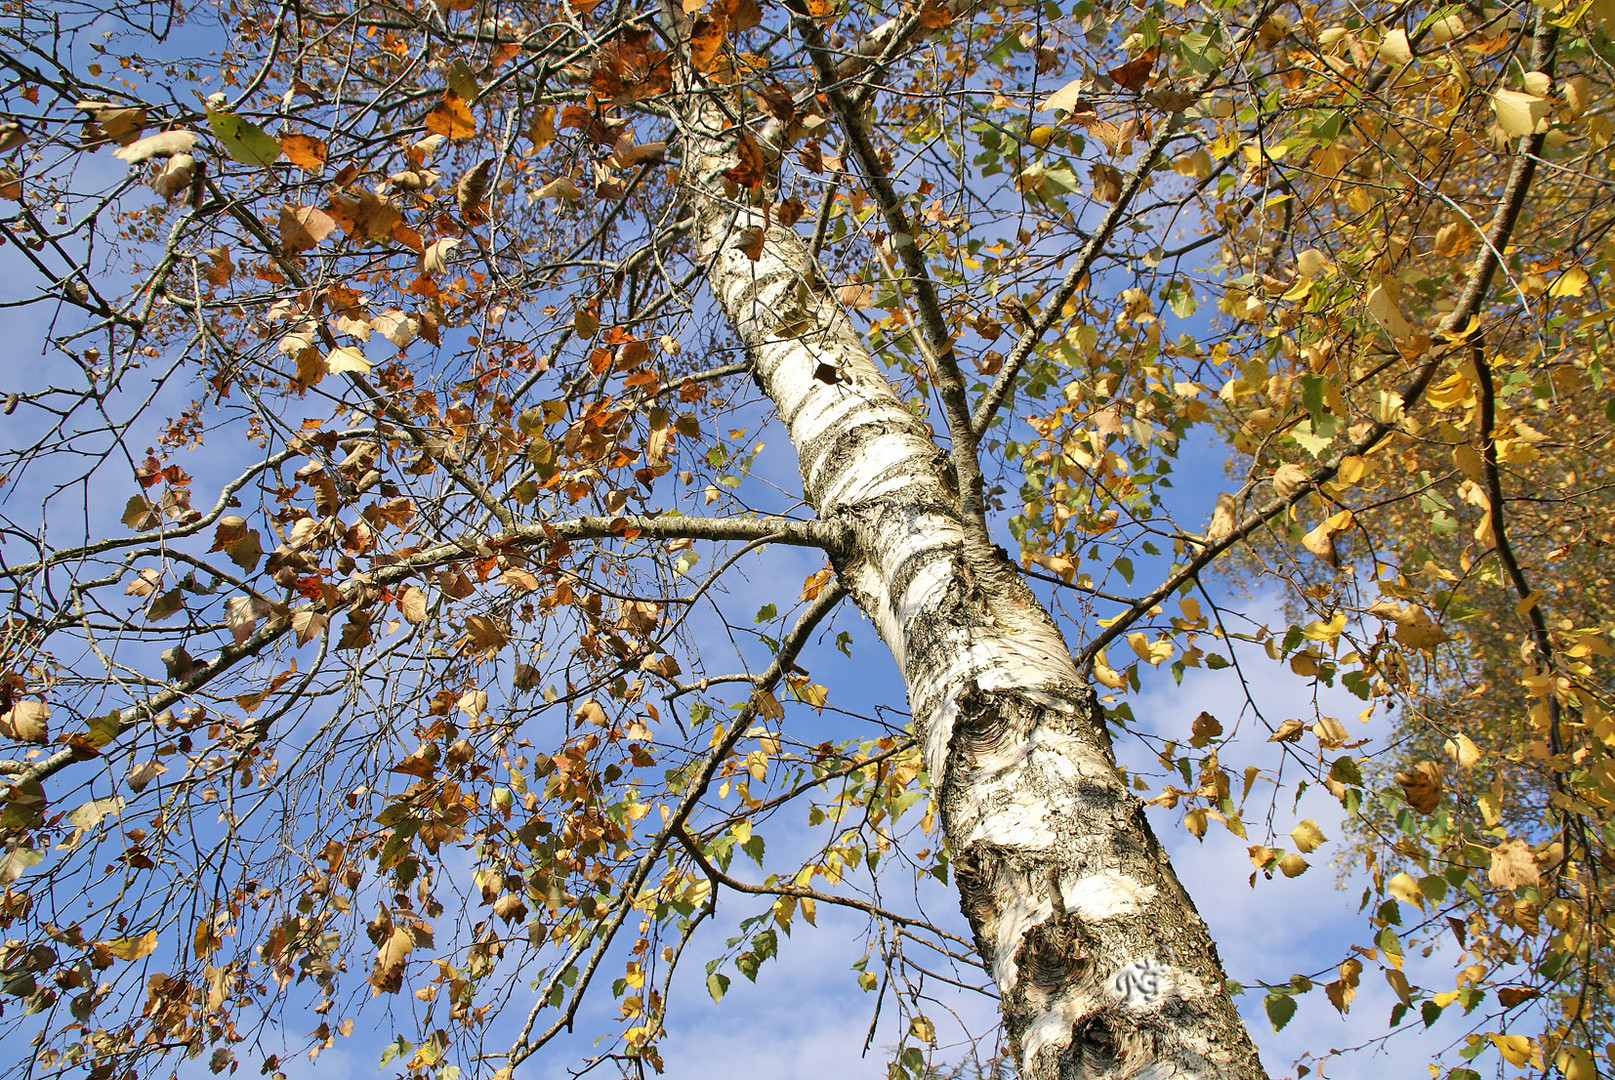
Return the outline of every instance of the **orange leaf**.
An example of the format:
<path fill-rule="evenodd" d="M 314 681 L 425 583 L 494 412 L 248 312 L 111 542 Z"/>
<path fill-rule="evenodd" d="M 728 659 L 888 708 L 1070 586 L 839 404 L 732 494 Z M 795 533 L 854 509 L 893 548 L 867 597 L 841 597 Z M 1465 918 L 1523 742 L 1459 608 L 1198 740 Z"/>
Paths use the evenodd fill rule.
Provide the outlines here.
<path fill-rule="evenodd" d="M 805 601 L 811 601 L 817 598 L 821 591 L 831 581 L 832 571 L 828 568 L 824 568 L 806 577 L 801 594 L 801 599 Z"/>
<path fill-rule="evenodd" d="M 290 134 L 279 137 L 282 152 L 292 163 L 309 172 L 316 172 L 323 169 L 327 156 L 327 147 L 324 141 L 312 136 L 297 134 Z"/>
<path fill-rule="evenodd" d="M 697 71 L 706 73 L 722 45 L 725 35 L 725 20 L 713 18 L 704 14 L 696 17 L 690 40 L 690 62 Z"/>
<path fill-rule="evenodd" d="M 427 129 L 450 139 L 466 139 L 476 132 L 476 122 L 466 102 L 458 95 L 448 92 L 441 103 L 424 117 L 424 123 Z"/>
<path fill-rule="evenodd" d="M 736 145 L 737 165 L 724 171 L 724 176 L 739 185 L 749 187 L 759 187 L 766 178 L 766 161 L 762 151 L 755 139 L 749 131 L 742 130 Z"/>

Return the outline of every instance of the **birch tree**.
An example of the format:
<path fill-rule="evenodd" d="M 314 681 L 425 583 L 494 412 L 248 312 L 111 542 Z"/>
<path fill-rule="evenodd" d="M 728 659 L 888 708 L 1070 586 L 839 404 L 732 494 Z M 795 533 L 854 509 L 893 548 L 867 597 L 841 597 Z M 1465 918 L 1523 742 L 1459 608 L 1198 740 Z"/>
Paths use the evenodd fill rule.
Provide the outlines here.
<path fill-rule="evenodd" d="M 1459 1055 L 1590 1078 L 1609 1022 L 1603 986 L 1606 625 L 1597 602 L 1552 609 L 1550 502 L 1594 527 L 1611 415 L 1601 408 L 1607 164 L 1607 11 L 1593 7 L 1097 5 L 690 0 L 637 11 L 622 3 L 387 3 L 9 8 L 0 217 L 14 325 L 42 350 L 5 374 L 4 699 L 3 985 L 28 1074 L 146 1075 L 181 1057 L 265 1071 L 391 1024 L 381 1066 L 412 1077 L 518 1076 L 605 997 L 620 1013 L 590 1065 L 654 1071 L 694 966 L 717 1001 L 831 906 L 860 912 L 883 956 L 855 978 L 900 1013 L 892 1075 L 923 1076 L 938 1034 L 920 987 L 936 965 L 998 999 L 1006 1051 L 1023 1077 L 1265 1077 L 1236 1007 L 1246 994 L 1281 1028 L 1313 987 L 1344 1014 L 1368 971 L 1399 998 L 1387 1030 L 1448 1023 Z M 1232 980 L 1147 818 L 1247 840 L 1252 880 L 1297 877 L 1326 838 L 1290 808 L 1320 785 L 1364 826 L 1361 944 L 1330 967 L 1247 990 Z M 1476 726 L 1437 708 L 1406 709 L 1381 744 L 1329 716 L 1140 718 L 1128 700 L 1151 678 L 1277 662 L 1314 698 L 1338 681 L 1374 714 L 1451 695 L 1481 658 L 1523 710 Z M 838 651 L 872 664 L 874 635 L 892 657 L 907 700 L 882 711 L 832 677 Z M 1402 958 L 1452 926 L 1462 955 L 1453 990 L 1412 985 Z M 1527 646 L 1504 660 L 1462 625 L 1478 594 L 1521 620 Z M 1488 800 L 1475 770 L 1481 742 L 1522 763 L 1541 799 Z M 1292 626 L 1227 604 L 1224 572 L 1281 582 Z M 963 922 L 888 902 L 885 883 L 921 877 L 953 887 Z M 1204 447 L 1227 459 L 1226 492 L 1205 493 Z"/>

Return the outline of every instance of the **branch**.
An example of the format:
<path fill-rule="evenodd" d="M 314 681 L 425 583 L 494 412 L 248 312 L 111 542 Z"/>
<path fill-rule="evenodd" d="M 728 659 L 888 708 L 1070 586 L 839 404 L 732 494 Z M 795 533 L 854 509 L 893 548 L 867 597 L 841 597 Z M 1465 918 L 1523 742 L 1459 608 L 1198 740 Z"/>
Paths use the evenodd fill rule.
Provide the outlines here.
<path fill-rule="evenodd" d="M 1208 564 L 1276 516 L 1307 497 L 1313 489 L 1335 477 L 1345 457 L 1366 455 L 1397 426 L 1377 420 L 1362 437 L 1317 469 L 1291 495 L 1270 500 L 1216 540 L 1208 540 L 1188 562 L 1121 616 L 1082 649 L 1076 659 L 1080 669 L 1087 669 L 1098 652 L 1128 630 L 1137 620 L 1187 582 L 1195 579 Z M 1441 323 L 1437 334 L 1454 341 L 1463 341 L 1475 319 L 1500 262 L 1500 253 L 1507 247 L 1532 182 L 1545 134 L 1521 137 L 1515 159 L 1482 248 L 1470 270 L 1459 303 Z M 1432 348 L 1428 357 L 1399 392 L 1406 410 L 1418 401 L 1449 351 Z M 1539 15 L 1532 60 L 1535 70 L 1550 70 L 1557 30 Z"/>
<path fill-rule="evenodd" d="M 1092 234 L 1041 313 L 1022 334 L 1006 358 L 996 379 L 978 404 L 971 421 L 973 436 L 979 438 L 1009 395 L 1024 363 L 1044 336 L 1063 315 L 1064 305 L 1083 284 L 1099 254 L 1125 216 L 1132 201 L 1142 189 L 1167 143 L 1177 134 L 1178 118 L 1177 113 L 1163 124 L 1144 149 L 1117 198 L 1097 230 Z M 1229 57 L 1240 52 L 1266 20 L 1270 12 L 1280 6 L 1279 0 L 1268 0 L 1255 14 L 1228 52 Z M 1221 73 L 1223 65 L 1219 65 L 1206 72 L 1191 88 L 1197 98 L 1207 90 Z"/>
<path fill-rule="evenodd" d="M 570 1029 L 589 984 L 626 917 L 635 908 L 635 899 L 666 849 L 705 794 L 715 772 L 755 719 L 758 699 L 779 683 L 801 652 L 815 628 L 846 594 L 840 584 L 831 584 L 812 602 L 783 641 L 775 658 L 763 674 L 755 692 L 723 734 L 701 760 L 699 770 L 665 824 L 624 883 L 610 918 L 592 932 L 580 934 L 580 941 L 554 970 L 554 974 L 535 992 L 537 1001 L 507 1056 L 512 1067 L 531 1056 L 563 1030 Z M 535 1036 L 532 1032 L 548 998 L 592 942 L 596 942 L 592 955 L 574 983 L 571 997 L 561 1015 L 544 1032 Z"/>
<path fill-rule="evenodd" d="M 807 887 L 792 885 L 755 885 L 738 880 L 720 870 L 707 859 L 692 836 L 681 826 L 677 831 L 677 838 L 694 861 L 710 880 L 738 892 L 754 895 L 787 897 L 812 900 L 830 905 L 848 907 L 900 926 L 921 928 L 962 945 L 973 947 L 971 943 L 960 937 L 941 930 L 925 920 L 896 914 L 869 901 L 823 893 Z"/>
<path fill-rule="evenodd" d="M 782 518 L 722 519 L 635 516 L 618 518 L 590 517 L 525 526 L 506 534 L 447 541 L 414 553 L 382 567 L 368 575 L 341 583 L 333 600 L 317 602 L 306 609 L 332 615 L 371 599 L 373 587 L 394 585 L 418 573 L 461 558 L 552 542 L 610 538 L 687 539 L 709 541 L 769 541 L 839 553 L 850 530 L 818 522 L 801 522 Z M 242 661 L 257 655 L 292 629 L 291 612 L 267 620 L 265 625 L 242 642 L 226 645 L 213 660 L 201 664 L 160 691 L 119 711 L 115 737 L 143 718 L 154 717 L 192 695 Z M 0 773 L 11 775 L 13 784 L 44 780 L 77 759 L 72 748 L 66 747 L 37 762 L 0 762 Z"/>
<path fill-rule="evenodd" d="M 949 456 L 959 488 L 963 517 L 984 548 L 990 548 L 984 517 L 983 483 L 965 387 L 935 287 L 917 237 L 886 170 L 882 167 L 862 107 L 854 103 L 840 86 L 841 73 L 830 56 L 821 29 L 802 0 L 786 0 L 795 25 L 819 75 L 824 95 L 837 115 L 860 170 L 883 215 L 895 250 L 913 287 L 926 340 L 931 379 L 938 392 L 950 437 Z"/>

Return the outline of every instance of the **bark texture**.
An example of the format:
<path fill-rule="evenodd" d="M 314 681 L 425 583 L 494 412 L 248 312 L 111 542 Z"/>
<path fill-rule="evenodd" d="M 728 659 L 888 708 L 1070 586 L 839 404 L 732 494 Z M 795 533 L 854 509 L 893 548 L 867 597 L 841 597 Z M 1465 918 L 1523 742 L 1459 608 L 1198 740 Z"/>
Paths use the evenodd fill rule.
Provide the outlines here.
<path fill-rule="evenodd" d="M 710 288 L 745 345 L 760 385 L 776 405 L 796 449 L 807 495 L 824 522 L 850 530 L 835 566 L 851 595 L 876 626 L 902 671 L 941 810 L 964 913 L 1001 991 L 1004 1022 L 1023 1078 L 1254 1078 L 1266 1075 L 1223 985 L 1224 976 L 1206 926 L 1173 873 L 1135 798 L 1120 778 L 1094 699 L 1054 624 L 1007 560 L 972 543 L 946 454 L 931 429 L 905 408 L 849 321 L 800 237 L 743 204 L 723 175 L 737 160 L 722 110 L 710 107 L 686 113 L 685 179 Z M 755 229 L 765 230 L 760 258 L 744 250 Z"/>

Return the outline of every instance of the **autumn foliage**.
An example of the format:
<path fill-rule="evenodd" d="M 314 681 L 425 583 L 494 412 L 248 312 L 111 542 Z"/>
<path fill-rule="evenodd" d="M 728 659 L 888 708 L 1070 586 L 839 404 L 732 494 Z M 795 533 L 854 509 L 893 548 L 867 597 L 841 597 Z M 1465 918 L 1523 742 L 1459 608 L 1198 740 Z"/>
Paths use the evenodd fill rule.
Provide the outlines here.
<path fill-rule="evenodd" d="M 1431 1074 L 1466 1080 L 1493 1069 L 1589 1079 L 1615 1066 L 1612 640 L 1610 321 L 1613 4 L 1010 3 L 693 0 L 642 10 L 590 0 L 82 6 L 8 3 L 0 59 L 0 249 L 13 351 L 0 378 L 0 577 L 9 597 L 0 664 L 0 1017 L 31 1075 L 141 1076 L 184 1058 L 278 1074 L 282 1059 L 385 1028 L 381 1065 L 409 1077 L 511 1076 L 600 997 L 618 1009 L 594 1054 L 628 1071 L 657 1068 L 682 985 L 721 998 L 832 905 L 868 918 L 872 948 L 847 981 L 896 1002 L 895 1076 L 947 1060 L 920 973 L 993 986 L 957 917 L 887 903 L 873 883 L 952 884 L 932 784 L 902 702 L 865 702 L 837 656 L 885 657 L 834 573 L 846 538 L 806 497 L 782 418 L 704 282 L 711 269 L 690 238 L 705 198 L 766 215 L 735 240 L 754 263 L 783 226 L 818 260 L 791 332 L 810 335 L 813 289 L 829 289 L 950 464 L 958 498 L 1036 590 L 1103 699 L 1127 778 L 1162 826 L 1243 837 L 1252 884 L 1326 872 L 1330 854 L 1363 890 L 1353 945 L 1329 968 L 1242 989 L 1281 1029 L 1301 1006 L 1348 1012 L 1364 979 L 1394 991 L 1387 1033 L 1441 1025 L 1453 1048 Z M 1150 680 L 1268 666 L 1288 674 L 1301 704 L 1284 716 L 1135 717 L 1131 703 Z M 728 117 L 721 193 L 696 188 L 695 103 Z M 1343 808 L 1342 838 L 1291 812 L 1300 790 L 1323 787 Z M 1403 960 L 1421 949 L 1454 962 L 1437 984 L 1410 981 Z"/>

